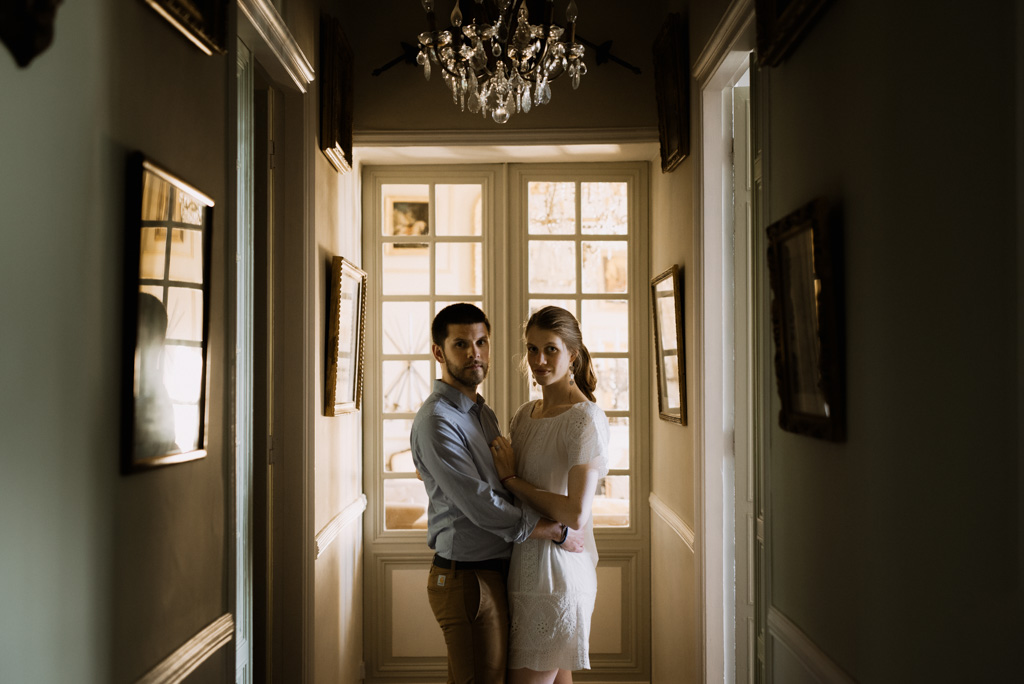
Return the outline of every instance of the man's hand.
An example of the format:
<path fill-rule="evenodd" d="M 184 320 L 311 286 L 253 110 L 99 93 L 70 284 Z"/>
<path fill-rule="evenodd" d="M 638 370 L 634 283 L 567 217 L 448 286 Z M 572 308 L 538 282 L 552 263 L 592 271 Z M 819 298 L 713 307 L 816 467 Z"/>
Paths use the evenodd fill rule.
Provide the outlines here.
<path fill-rule="evenodd" d="M 569 528 L 565 542 L 560 545 L 562 549 L 574 553 L 579 553 L 585 550 L 585 535 L 583 530 L 576 530 Z"/>

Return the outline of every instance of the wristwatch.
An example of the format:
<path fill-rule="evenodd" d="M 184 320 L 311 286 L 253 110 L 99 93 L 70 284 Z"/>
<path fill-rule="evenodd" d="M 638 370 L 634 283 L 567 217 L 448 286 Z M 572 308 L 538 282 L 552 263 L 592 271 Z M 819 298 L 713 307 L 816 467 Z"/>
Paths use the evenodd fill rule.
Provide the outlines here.
<path fill-rule="evenodd" d="M 554 544 L 558 545 L 562 545 L 566 541 L 568 533 L 569 528 L 564 524 L 560 524 L 562 531 L 561 537 L 558 541 L 554 541 Z"/>

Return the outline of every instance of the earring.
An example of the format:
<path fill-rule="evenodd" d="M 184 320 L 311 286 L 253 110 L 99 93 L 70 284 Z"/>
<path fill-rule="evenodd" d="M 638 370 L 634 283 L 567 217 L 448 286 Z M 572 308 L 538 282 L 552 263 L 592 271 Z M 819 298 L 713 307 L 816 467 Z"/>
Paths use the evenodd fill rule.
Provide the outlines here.
<path fill-rule="evenodd" d="M 569 383 L 571 387 L 572 386 L 575 385 L 575 378 L 574 373 L 570 373 L 570 379 Z"/>

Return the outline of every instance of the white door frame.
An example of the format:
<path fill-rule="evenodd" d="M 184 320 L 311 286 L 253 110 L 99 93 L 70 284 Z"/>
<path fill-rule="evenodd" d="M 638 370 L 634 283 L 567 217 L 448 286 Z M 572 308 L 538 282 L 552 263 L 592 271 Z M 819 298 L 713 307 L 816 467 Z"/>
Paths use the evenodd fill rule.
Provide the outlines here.
<path fill-rule="evenodd" d="M 737 639 L 747 640 L 746 629 L 739 630 L 735 624 L 735 585 L 748 579 L 734 574 L 746 571 L 735 566 L 733 442 L 731 380 L 731 345 L 721 321 L 732 320 L 732 292 L 727 291 L 723 279 L 731 265 L 731 252 L 725 240 L 731 236 L 731 163 L 726 138 L 731 142 L 731 131 L 724 131 L 723 99 L 747 66 L 754 36 L 754 0 L 733 0 L 715 32 L 695 62 L 693 72 L 698 91 L 696 156 L 699 170 L 695 205 L 697 228 L 694 232 L 694 275 L 700 296 L 695 299 L 696 393 L 695 421 L 698 491 L 701 514 L 699 541 L 701 608 L 704 638 L 703 655 L 704 682 L 735 682 Z"/>
<path fill-rule="evenodd" d="M 300 179 L 295 213 L 302 232 L 295 237 L 298 246 L 302 297 L 300 303 L 302 372 L 289 398 L 296 397 L 303 420 L 291 451 L 300 476 L 292 494 L 300 503 L 295 525 L 298 531 L 300 554 L 294 559 L 301 601 L 297 619 L 289 623 L 302 633 L 298 667 L 291 665 L 295 681 L 312 681 L 314 600 L 312 574 L 313 542 L 313 412 L 306 406 L 312 402 L 315 365 L 315 342 L 310 339 L 315 312 L 315 286 L 314 282 L 315 236 L 313 230 L 315 187 L 313 180 L 316 120 L 315 96 L 309 93 L 314 77 L 314 70 L 271 0 L 237 0 L 238 76 L 236 85 L 238 101 L 237 238 L 236 324 L 237 366 L 235 429 L 237 581 L 236 612 L 244 611 L 245 625 L 240 624 L 237 637 L 246 641 L 245 667 L 238 661 L 235 682 L 242 684 L 252 680 L 252 512 L 253 303 L 254 299 L 253 246 L 254 237 L 252 188 L 255 170 L 253 156 L 253 67 L 257 62 L 274 82 L 291 94 L 301 114 L 294 120 L 297 175 Z"/>

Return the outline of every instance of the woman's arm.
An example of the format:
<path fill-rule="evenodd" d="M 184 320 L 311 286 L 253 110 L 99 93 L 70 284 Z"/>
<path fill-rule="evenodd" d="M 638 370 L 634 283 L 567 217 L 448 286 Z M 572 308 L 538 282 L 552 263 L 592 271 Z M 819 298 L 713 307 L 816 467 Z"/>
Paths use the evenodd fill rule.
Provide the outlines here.
<path fill-rule="evenodd" d="M 491 449 L 499 476 L 507 489 L 544 516 L 563 524 L 575 530 L 580 529 L 591 517 L 592 502 L 598 482 L 599 474 L 598 470 L 586 464 L 574 466 L 568 471 L 568 495 L 556 494 L 536 487 L 523 479 L 515 475 L 515 455 L 508 440 L 500 436 L 492 442 Z"/>

